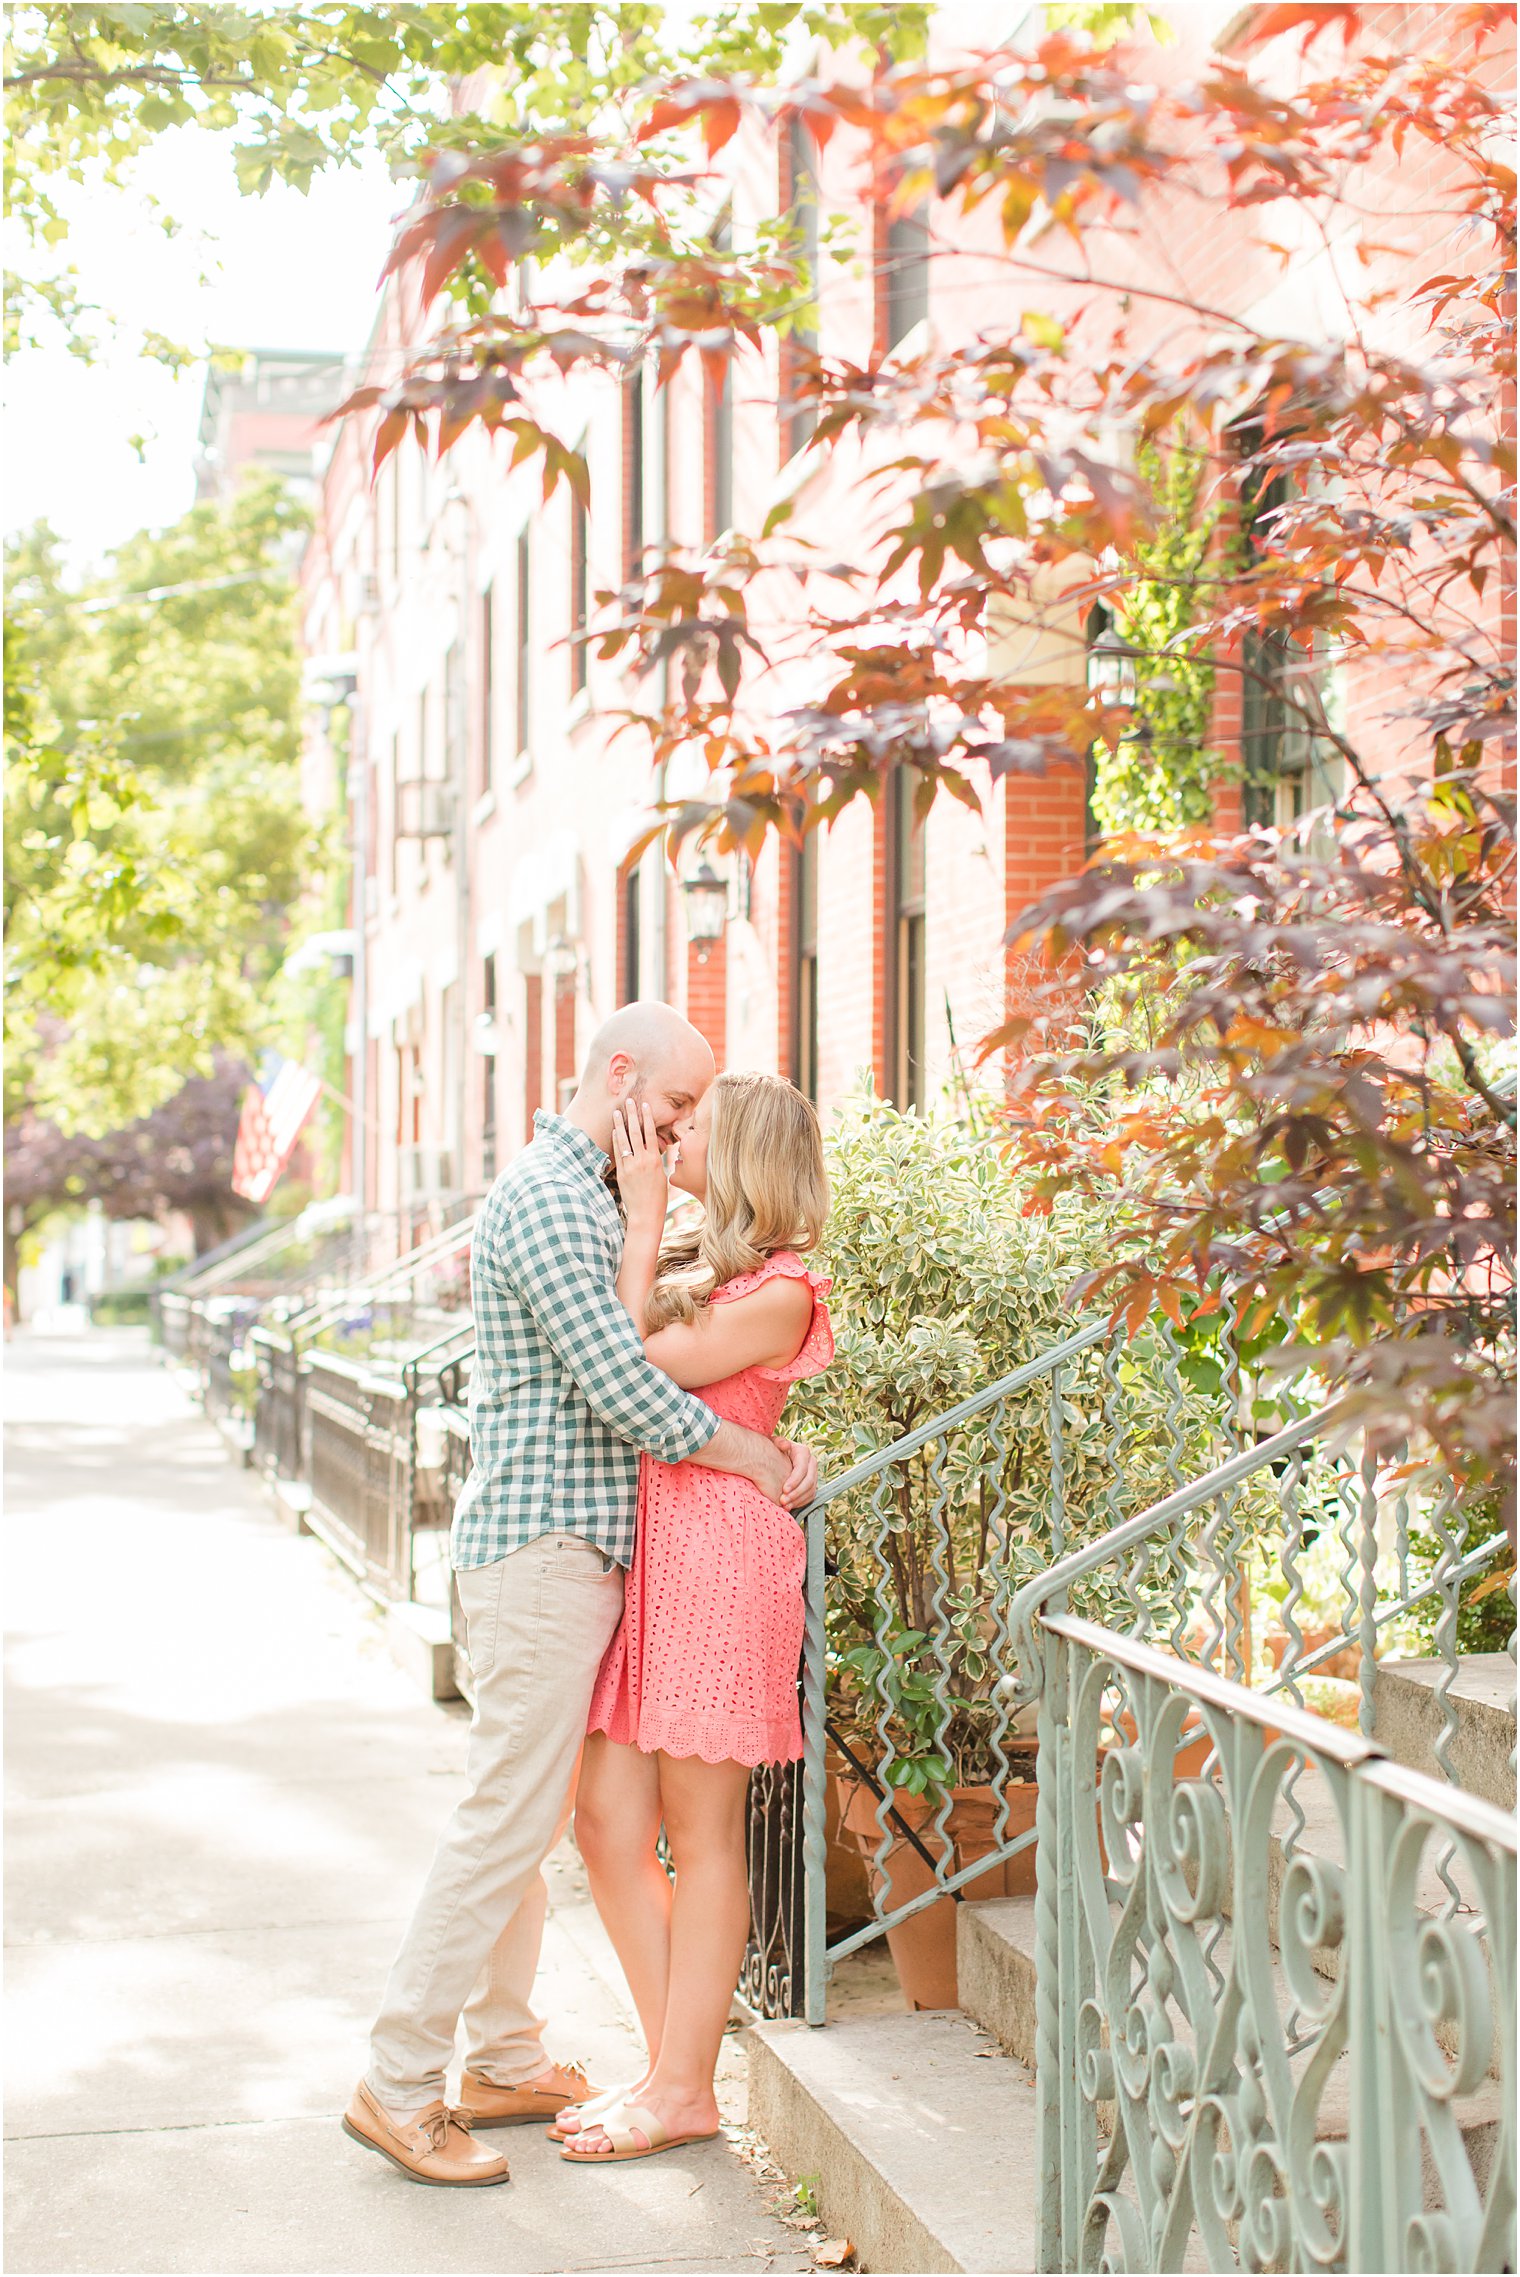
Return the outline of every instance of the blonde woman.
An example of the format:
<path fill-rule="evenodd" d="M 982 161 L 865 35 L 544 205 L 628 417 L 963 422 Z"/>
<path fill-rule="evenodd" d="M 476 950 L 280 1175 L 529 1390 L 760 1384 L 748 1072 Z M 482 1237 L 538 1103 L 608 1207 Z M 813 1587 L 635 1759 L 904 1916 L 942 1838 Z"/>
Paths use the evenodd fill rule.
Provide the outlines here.
<path fill-rule="evenodd" d="M 630 1983 L 651 2058 L 643 2081 L 562 2111 L 555 2130 L 566 2158 L 588 2166 L 641 2158 L 718 2132 L 714 2071 L 749 1928 L 744 1819 L 749 1772 L 759 1763 L 793 1761 L 802 1755 L 796 1681 L 803 1632 L 804 1534 L 792 1514 L 745 1481 L 642 1457 L 636 1547 L 622 1623 L 605 1656 L 592 1702 L 575 1825 L 596 1901 Z M 698 1231 L 662 1242 L 668 1186 L 654 1123 L 632 1104 L 614 1128 L 614 1159 L 629 1221 L 618 1294 L 643 1332 L 647 1357 L 724 1417 L 773 1435 L 791 1382 L 826 1368 L 834 1349 L 824 1298 L 830 1284 L 803 1263 L 822 1233 L 828 1200 L 817 1114 L 789 1082 L 764 1074 L 722 1074 L 678 1132 L 675 1184 L 706 1205 Z M 675 1871 L 673 1888 L 656 1848 L 663 1825 Z"/>

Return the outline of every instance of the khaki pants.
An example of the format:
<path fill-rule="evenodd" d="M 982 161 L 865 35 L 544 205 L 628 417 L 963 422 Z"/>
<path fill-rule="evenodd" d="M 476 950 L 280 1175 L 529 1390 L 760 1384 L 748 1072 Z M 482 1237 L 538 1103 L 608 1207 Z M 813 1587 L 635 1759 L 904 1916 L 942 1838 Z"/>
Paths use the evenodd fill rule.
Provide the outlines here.
<path fill-rule="evenodd" d="M 426 1883 L 389 1977 L 372 2037 L 368 2085 L 381 2103 L 395 2110 L 415 2109 L 442 2095 L 459 2016 L 466 2017 L 467 2064 L 472 2071 L 504 2087 L 519 2084 L 546 2068 L 540 2026 L 529 2005 L 548 1901 L 541 1866 L 565 1826 L 595 1678 L 622 1611 L 624 1572 L 580 1535 L 557 1533 L 538 1537 L 496 1562 L 457 1573 L 476 1699 L 466 1765 L 469 1788 L 440 1840 Z"/>

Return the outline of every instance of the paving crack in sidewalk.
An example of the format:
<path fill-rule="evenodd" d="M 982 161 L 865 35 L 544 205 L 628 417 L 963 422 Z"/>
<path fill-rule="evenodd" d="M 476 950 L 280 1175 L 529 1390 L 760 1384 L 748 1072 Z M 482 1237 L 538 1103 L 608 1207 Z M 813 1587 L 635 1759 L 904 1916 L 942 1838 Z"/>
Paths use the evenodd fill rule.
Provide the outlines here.
<path fill-rule="evenodd" d="M 503 2133 L 514 2181 L 488 2192 L 419 2191 L 344 2139 L 337 2125 L 396 1939 L 461 1775 L 466 1722 L 424 1700 L 387 1656 L 365 1604 L 314 1540 L 293 1535 L 138 1336 L 102 1331 L 86 1338 L 15 1339 L 7 1350 L 8 1484 L 7 2268 L 11 2272 L 269 2272 L 805 2271 L 812 2258 L 778 2218 L 762 2180 L 728 2138 L 590 2178 L 569 2172 L 539 2129 Z M 602 2077 L 627 2076 L 637 2052 L 618 1973 L 571 1850 L 552 1862 L 553 1903 L 537 1997 L 555 2054 L 581 2054 Z M 744 2124 L 743 2060 L 727 2047 L 719 2092 L 731 2128 Z"/>

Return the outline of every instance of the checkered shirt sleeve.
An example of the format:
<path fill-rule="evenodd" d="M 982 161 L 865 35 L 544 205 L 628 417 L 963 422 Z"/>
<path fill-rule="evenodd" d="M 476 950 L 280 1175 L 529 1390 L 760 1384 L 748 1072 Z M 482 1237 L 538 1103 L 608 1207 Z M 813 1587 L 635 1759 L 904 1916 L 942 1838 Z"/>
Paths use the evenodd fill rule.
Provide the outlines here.
<path fill-rule="evenodd" d="M 671 1464 L 705 1447 L 719 1426 L 713 1411 L 648 1360 L 629 1313 L 617 1297 L 606 1243 L 573 1183 L 540 1186 L 529 1207 L 520 1199 L 494 1230 L 498 1265 L 593 1413 L 604 1426 L 642 1451 Z"/>
<path fill-rule="evenodd" d="M 548 1530 L 577 1531 L 623 1565 L 632 1562 L 639 1449 L 671 1463 L 699 1452 L 719 1426 L 712 1410 L 647 1361 L 633 1323 L 614 1293 L 622 1233 L 611 1198 L 576 1159 L 553 1160 L 548 1135 L 499 1181 L 478 1220 L 471 1254 L 477 1349 L 471 1388 L 472 1469 L 455 1514 L 451 1560 L 460 1569 L 488 1563 Z"/>

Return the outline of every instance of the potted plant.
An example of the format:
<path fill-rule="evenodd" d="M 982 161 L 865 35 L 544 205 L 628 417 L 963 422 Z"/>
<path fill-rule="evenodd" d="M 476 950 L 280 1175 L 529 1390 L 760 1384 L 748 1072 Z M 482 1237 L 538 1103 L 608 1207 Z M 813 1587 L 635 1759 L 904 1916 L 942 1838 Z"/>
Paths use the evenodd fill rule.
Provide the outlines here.
<path fill-rule="evenodd" d="M 924 1894 L 948 1845 L 960 1871 L 1032 1825 L 1036 1785 L 1032 1721 L 1009 1708 L 1007 1610 L 1014 1591 L 1052 1559 L 1051 1382 L 1041 1377 L 1016 1399 L 972 1419 L 828 1506 L 827 1701 L 839 1823 L 857 1845 L 883 1910 Z M 828 1139 L 832 1205 L 823 1263 L 834 1278 L 835 1367 L 796 1388 L 788 1427 L 817 1447 L 824 1477 L 843 1472 L 1069 1336 L 1079 1324 L 1064 1296 L 1074 1277 L 1102 1257 L 1109 1232 L 1092 1203 L 1076 1200 L 1039 1215 L 1014 1181 L 990 1111 L 974 1124 L 902 1113 L 868 1095 L 845 1108 Z M 1147 1326 L 1124 1342 L 1105 1340 L 1065 1367 L 1059 1418 L 1064 1541 L 1071 1548 L 1170 1491 L 1179 1461 L 1203 1467 L 1218 1454 L 1218 1374 L 1169 1372 L 1159 1330 Z M 955 2002 L 953 1904 L 943 1900 L 888 1932 L 907 1996 L 920 2007 Z M 967 1885 L 972 1898 L 1032 1888 L 1033 1847 Z M 1101 1617 L 1104 1582 L 1079 1607 Z M 1162 1600 L 1165 1576 L 1141 1579 Z"/>

